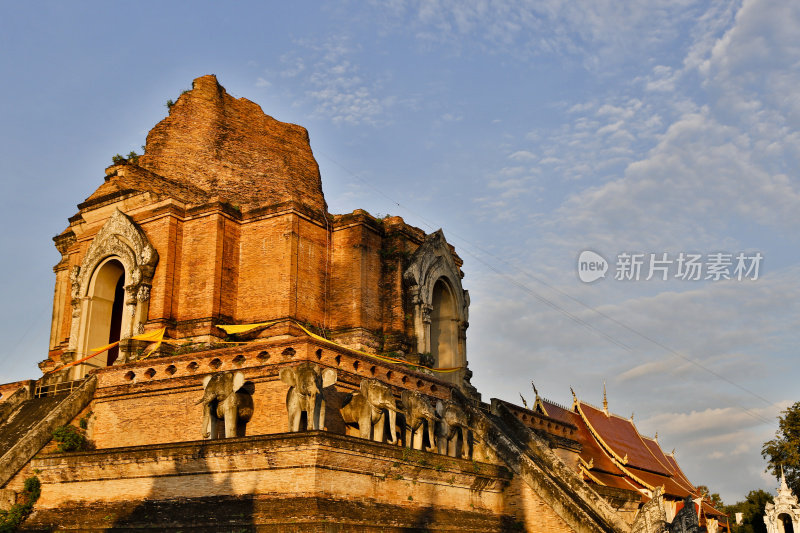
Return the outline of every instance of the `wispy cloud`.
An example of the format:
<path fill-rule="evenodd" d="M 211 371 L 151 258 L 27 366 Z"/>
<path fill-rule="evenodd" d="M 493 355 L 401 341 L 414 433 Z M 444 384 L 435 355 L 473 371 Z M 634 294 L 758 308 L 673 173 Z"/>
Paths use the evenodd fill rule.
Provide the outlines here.
<path fill-rule="evenodd" d="M 626 93 L 564 104 L 565 124 L 556 131 L 536 130 L 515 146 L 514 153 L 536 155 L 535 168 L 549 180 L 573 181 L 562 187 L 564 195 L 544 229 L 558 235 L 558 245 L 568 245 L 572 233 L 585 242 L 634 247 L 655 247 L 667 249 L 717 245 L 731 224 L 751 224 L 787 229 L 800 223 L 800 183 L 792 172 L 800 162 L 800 99 L 793 97 L 800 82 L 800 70 L 785 67 L 800 64 L 800 49 L 794 43 L 792 30 L 800 21 L 800 8 L 784 3 L 773 9 L 769 0 L 747 1 L 733 20 L 731 12 L 713 5 L 695 24 L 696 41 L 678 65 L 655 65 L 636 78 Z M 515 209 L 506 203 L 492 204 L 488 195 L 484 208 Z M 489 188 L 495 188 L 495 180 L 489 180 Z M 723 31 L 723 23 L 734 23 Z"/>
<path fill-rule="evenodd" d="M 302 98 L 298 103 L 308 104 L 312 110 L 311 115 L 326 118 L 337 124 L 357 125 L 362 124 L 377 126 L 385 123 L 389 120 L 388 111 L 396 102 L 396 97 L 385 94 L 381 81 L 365 76 L 356 61 L 360 47 L 345 37 L 339 36 L 329 38 L 321 43 L 300 40 L 297 44 L 300 50 L 282 56 L 278 77 L 291 80 L 294 85 L 302 89 Z"/>
<path fill-rule="evenodd" d="M 554 54 L 579 60 L 589 70 L 598 70 L 612 63 L 621 63 L 633 54 L 646 55 L 677 36 L 685 23 L 702 13 L 701 2 L 686 0 L 679 2 L 660 0 L 656 2 L 643 0 L 621 4 L 605 2 L 554 0 L 543 1 L 481 0 L 462 2 L 447 0 L 397 0 L 372 4 L 388 15 L 385 19 L 386 24 L 398 30 L 412 31 L 422 43 L 450 44 L 456 51 L 477 47 L 485 52 L 529 57 Z M 629 44 L 633 42 L 637 44 L 633 50 Z"/>

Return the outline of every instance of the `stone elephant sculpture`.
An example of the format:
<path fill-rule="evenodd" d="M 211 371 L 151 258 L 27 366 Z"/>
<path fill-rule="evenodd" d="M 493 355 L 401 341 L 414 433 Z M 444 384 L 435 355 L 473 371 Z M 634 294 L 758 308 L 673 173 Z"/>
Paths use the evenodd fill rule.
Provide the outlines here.
<path fill-rule="evenodd" d="M 344 422 L 351 425 L 358 424 L 361 438 L 372 439 L 379 442 L 383 440 L 385 422 L 387 412 L 389 421 L 390 443 L 397 444 L 396 423 L 396 418 L 399 411 L 391 388 L 377 379 L 363 379 L 360 384 L 360 391 L 353 394 L 351 400 L 340 409 Z"/>
<path fill-rule="evenodd" d="M 439 453 L 449 455 L 454 457 L 457 456 L 458 442 L 458 436 L 461 435 L 461 457 L 469 460 L 469 441 L 470 429 L 468 417 L 464 410 L 454 402 L 449 400 L 443 401 L 439 400 L 436 405 L 436 413 L 441 418 L 441 422 L 438 427 L 437 438 L 437 445 Z"/>
<path fill-rule="evenodd" d="M 434 433 L 436 422 L 440 420 L 433 407 L 424 395 L 417 391 L 405 390 L 401 393 L 401 399 L 406 422 L 406 446 L 421 450 L 423 446 L 423 424 L 427 424 L 427 431 L 429 439 L 429 446 L 425 449 L 430 452 L 436 451 L 436 444 Z"/>
<path fill-rule="evenodd" d="M 324 388 L 334 384 L 337 379 L 337 370 L 329 368 L 321 368 L 315 363 L 305 362 L 296 366 L 280 369 L 280 379 L 290 386 L 286 400 L 289 427 L 289 431 L 294 432 L 300 431 L 301 414 L 305 411 L 307 422 L 306 426 L 308 430 L 320 430 L 325 428 L 325 413 L 326 405 L 323 393 Z"/>
<path fill-rule="evenodd" d="M 207 376 L 203 379 L 204 395 L 196 404 L 204 404 L 202 434 L 204 439 L 211 439 L 225 437 L 244 436 L 246 423 L 252 418 L 253 409 L 252 391 L 246 390 L 245 383 L 245 375 L 241 372 L 221 372 Z M 224 434 L 222 431 L 223 427 L 220 422 L 224 420 Z"/>

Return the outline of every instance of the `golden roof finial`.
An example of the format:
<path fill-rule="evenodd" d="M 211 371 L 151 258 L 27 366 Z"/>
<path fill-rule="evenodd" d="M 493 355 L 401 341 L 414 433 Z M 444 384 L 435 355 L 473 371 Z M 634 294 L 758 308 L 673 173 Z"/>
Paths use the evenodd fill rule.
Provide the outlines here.
<path fill-rule="evenodd" d="M 535 394 L 536 398 L 538 399 L 539 397 L 538 390 L 537 390 L 533 381 L 532 379 L 531 381 L 531 385 Z"/>
<path fill-rule="evenodd" d="M 658 432 L 656 431 L 654 437 L 654 439 L 657 443 L 658 441 Z"/>
<path fill-rule="evenodd" d="M 606 415 L 606 416 L 610 416 L 609 414 L 607 398 L 606 389 L 606 383 L 604 379 L 603 384 L 603 410 Z"/>
<path fill-rule="evenodd" d="M 575 392 L 573 388 L 570 385 L 570 390 L 574 401 L 577 402 L 577 397 Z"/>
<path fill-rule="evenodd" d="M 521 393 L 519 393 L 519 395 L 524 407 L 527 409 L 528 407 L 528 405 L 525 399 Z"/>

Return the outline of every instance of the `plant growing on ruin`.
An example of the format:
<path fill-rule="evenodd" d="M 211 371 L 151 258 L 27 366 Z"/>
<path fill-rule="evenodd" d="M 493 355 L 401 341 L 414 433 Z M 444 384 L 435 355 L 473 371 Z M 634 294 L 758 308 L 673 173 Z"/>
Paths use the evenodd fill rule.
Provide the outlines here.
<path fill-rule="evenodd" d="M 427 352 L 419 354 L 419 364 L 424 367 L 431 368 L 433 367 L 435 362 L 433 356 L 430 352 Z"/>
<path fill-rule="evenodd" d="M 88 424 L 89 420 L 93 414 L 93 412 L 89 411 L 85 416 L 80 419 L 79 420 L 79 428 L 85 431 L 88 427 Z"/>
<path fill-rule="evenodd" d="M 41 485 L 40 481 L 36 476 L 32 476 L 24 481 L 23 491 L 22 492 L 23 502 L 14 504 L 9 510 L 0 510 L 0 533 L 11 533 L 18 530 L 21 524 L 33 510 L 33 506 L 40 496 L 41 492 Z"/>
<path fill-rule="evenodd" d="M 86 438 L 84 431 L 73 425 L 66 425 L 56 428 L 53 432 L 53 440 L 58 443 L 57 452 L 63 452 L 83 451 L 91 448 L 90 441 Z"/>
<path fill-rule="evenodd" d="M 112 157 L 112 160 L 113 164 L 117 165 L 124 164 L 126 163 L 126 159 L 122 156 L 119 154 L 117 154 Z"/>
<path fill-rule="evenodd" d="M 168 99 L 165 105 L 170 111 L 172 107 L 173 107 L 175 103 L 172 99 Z"/>

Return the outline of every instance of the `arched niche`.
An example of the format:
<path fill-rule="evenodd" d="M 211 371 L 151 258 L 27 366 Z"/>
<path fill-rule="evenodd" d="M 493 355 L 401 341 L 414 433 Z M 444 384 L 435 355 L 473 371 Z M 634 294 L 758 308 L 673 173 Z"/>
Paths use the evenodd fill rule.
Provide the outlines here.
<path fill-rule="evenodd" d="M 96 269 L 90 281 L 87 296 L 84 300 L 85 328 L 83 353 L 89 353 L 94 348 L 118 341 L 121 338 L 124 302 L 125 271 L 121 262 L 115 257 L 110 257 L 101 263 Z M 119 348 L 115 347 L 87 361 L 80 370 L 86 372 L 90 367 L 107 366 L 111 364 L 118 358 Z"/>
<path fill-rule="evenodd" d="M 439 375 L 459 385 L 466 374 L 466 330 L 468 326 L 469 294 L 461 286 L 461 275 L 449 246 L 446 241 L 442 231 L 439 230 L 427 236 L 425 240 L 413 254 L 403 276 L 412 312 L 417 353 L 430 353 L 434 358 L 435 368 L 463 367 L 463 371 Z"/>
<path fill-rule="evenodd" d="M 72 318 L 68 351 L 64 358 L 65 362 L 81 359 L 91 354 L 92 349 L 122 339 L 117 357 L 110 360 L 106 354 L 102 354 L 72 368 L 71 379 L 81 379 L 92 367 L 103 366 L 109 363 L 125 363 L 130 357 L 130 344 L 123 341 L 134 335 L 142 333 L 147 317 L 152 279 L 158 259 L 158 254 L 141 229 L 126 215 L 117 209 L 95 236 L 80 266 L 73 267 L 71 272 L 72 296 Z M 112 321 L 119 322 L 119 333 L 111 332 Z M 114 317 L 114 305 L 116 301 L 118 316 Z"/>
<path fill-rule="evenodd" d="M 794 533 L 792 518 L 788 513 L 782 513 L 778 515 L 778 525 L 781 533 Z"/>
<path fill-rule="evenodd" d="M 439 278 L 434 284 L 432 294 L 430 320 L 430 351 L 436 368 L 451 368 L 459 365 L 458 348 L 458 341 L 459 315 L 456 308 L 456 300 L 446 278 Z"/>

